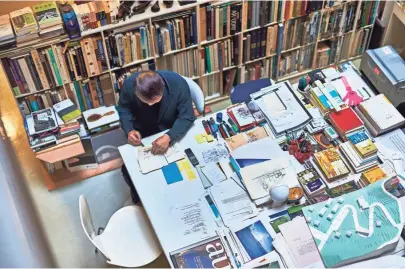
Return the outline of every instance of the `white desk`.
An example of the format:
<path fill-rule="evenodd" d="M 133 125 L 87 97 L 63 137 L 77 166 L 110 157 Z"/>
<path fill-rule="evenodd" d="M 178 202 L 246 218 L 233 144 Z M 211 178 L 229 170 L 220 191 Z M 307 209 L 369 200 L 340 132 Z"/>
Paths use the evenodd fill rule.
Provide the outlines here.
<path fill-rule="evenodd" d="M 128 144 L 118 148 L 137 191 L 143 206 L 149 218 L 159 240 L 163 250 L 171 266 L 173 267 L 169 253 L 196 242 L 188 242 L 182 238 L 182 236 L 175 233 L 173 228 L 169 221 L 171 212 L 174 206 L 181 203 L 187 197 L 192 196 L 196 198 L 201 197 L 205 191 L 196 171 L 197 179 L 193 180 L 189 180 L 185 178 L 181 181 L 168 185 L 161 170 L 154 171 L 146 175 L 142 174 L 139 168 L 137 157 L 137 148 Z M 191 148 L 201 164 L 201 158 L 197 152 L 200 149 L 207 147 L 207 143 L 198 144 L 195 139 L 195 135 L 205 132 L 202 123 L 203 117 L 196 120 L 191 128 L 183 138 L 179 142 L 182 149 Z M 145 145 L 149 144 L 163 133 L 160 133 L 142 140 Z M 227 120 L 227 115 L 222 110 L 224 120 Z M 204 118 L 215 117 L 216 113 L 208 116 Z"/>

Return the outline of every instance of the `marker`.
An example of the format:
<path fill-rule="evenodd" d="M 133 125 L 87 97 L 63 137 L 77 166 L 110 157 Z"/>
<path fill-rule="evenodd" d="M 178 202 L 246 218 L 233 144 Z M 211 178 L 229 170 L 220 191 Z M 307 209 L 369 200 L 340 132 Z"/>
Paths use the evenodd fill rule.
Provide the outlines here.
<path fill-rule="evenodd" d="M 218 140 L 217 131 L 218 133 L 218 126 L 215 122 L 215 120 L 211 117 L 208 123 L 209 123 L 209 125 L 212 131 L 212 135 Z"/>
<path fill-rule="evenodd" d="M 217 133 L 215 131 L 214 127 L 209 120 L 208 122 L 207 120 L 207 126 L 208 124 L 211 133 L 214 137 L 215 138 L 217 139 Z"/>
<path fill-rule="evenodd" d="M 231 126 L 231 127 L 234 131 L 236 133 L 240 132 L 239 131 L 239 129 L 236 125 L 231 118 L 228 118 L 228 121 Z"/>
<path fill-rule="evenodd" d="M 216 119 L 218 123 L 221 123 L 223 118 L 222 112 L 220 112 L 216 114 Z"/>
<path fill-rule="evenodd" d="M 219 130 L 222 137 L 223 139 L 224 137 L 224 139 L 229 137 L 226 133 L 226 131 L 222 124 L 219 125 Z"/>
<path fill-rule="evenodd" d="M 222 122 L 226 129 L 229 135 L 229 136 L 233 136 L 236 135 L 236 134 L 228 124 L 224 121 Z"/>
<path fill-rule="evenodd" d="M 202 123 L 205 130 L 208 136 L 209 134 L 210 136 L 211 132 L 208 122 L 205 120 L 203 120 Z"/>

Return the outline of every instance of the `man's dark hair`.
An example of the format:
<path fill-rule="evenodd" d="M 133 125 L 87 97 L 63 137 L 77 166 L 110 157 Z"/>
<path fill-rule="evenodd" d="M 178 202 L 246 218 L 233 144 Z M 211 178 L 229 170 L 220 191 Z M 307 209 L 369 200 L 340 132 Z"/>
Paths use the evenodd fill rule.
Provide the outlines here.
<path fill-rule="evenodd" d="M 152 71 L 142 71 L 136 78 L 134 81 L 134 90 L 136 95 L 142 97 L 143 99 L 150 100 L 154 97 L 163 95 L 164 83 L 164 81 L 162 77 L 156 72 Z"/>

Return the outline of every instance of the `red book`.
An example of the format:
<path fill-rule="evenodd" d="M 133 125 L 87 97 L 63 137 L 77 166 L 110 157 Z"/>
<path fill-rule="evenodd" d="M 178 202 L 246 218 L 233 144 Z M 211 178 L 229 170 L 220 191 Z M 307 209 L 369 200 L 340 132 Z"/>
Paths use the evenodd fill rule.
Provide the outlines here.
<path fill-rule="evenodd" d="M 329 117 L 332 123 L 342 134 L 346 134 L 348 132 L 359 128 L 363 126 L 363 122 L 361 120 L 353 110 L 351 107 L 339 111 L 330 113 Z"/>
<path fill-rule="evenodd" d="M 292 4 L 290 0 L 287 0 L 285 3 L 285 8 L 284 19 L 287 20 L 289 19 L 291 4 Z"/>

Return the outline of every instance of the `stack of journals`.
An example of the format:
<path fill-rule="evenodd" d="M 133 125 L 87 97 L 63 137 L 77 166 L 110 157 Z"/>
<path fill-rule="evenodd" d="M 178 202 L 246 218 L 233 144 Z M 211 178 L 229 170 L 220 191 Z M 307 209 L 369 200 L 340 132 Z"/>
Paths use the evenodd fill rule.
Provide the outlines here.
<path fill-rule="evenodd" d="M 361 172 L 373 166 L 374 166 L 378 165 L 377 154 L 375 153 L 372 155 L 367 156 L 369 157 L 362 157 L 355 148 L 357 149 L 357 147 L 353 145 L 351 141 L 347 141 L 347 142 L 340 144 L 340 148 L 344 155 L 351 165 L 355 171 L 357 173 Z"/>
<path fill-rule="evenodd" d="M 347 140 L 347 137 L 351 134 L 360 130 L 364 129 L 364 127 L 363 123 L 356 113 L 355 113 L 353 109 L 351 107 L 338 111 L 333 112 L 329 114 L 329 118 L 332 125 L 342 139 Z"/>
<path fill-rule="evenodd" d="M 384 94 L 379 94 L 363 102 L 355 109 L 357 113 L 361 118 L 364 122 L 367 128 L 373 136 L 377 136 L 381 134 L 397 128 L 405 123 L 405 119 L 391 103 L 385 96 Z"/>
<path fill-rule="evenodd" d="M 48 37 L 57 36 L 63 34 L 64 30 L 62 20 L 58 8 L 57 4 L 54 2 L 44 2 L 33 6 L 33 10 L 38 23 L 40 32 L 39 33 L 41 37 Z"/>
<path fill-rule="evenodd" d="M 105 131 L 114 128 L 118 127 L 120 125 L 119 120 L 118 112 L 116 111 L 115 106 L 106 107 L 102 106 L 97 108 L 88 110 L 83 112 L 83 116 L 85 120 L 87 127 L 91 133 L 97 133 Z"/>
<path fill-rule="evenodd" d="M 5 15 L 1 16 L 0 17 L 0 47 L 4 47 L 13 45 L 14 43 L 15 45 L 15 36 L 11 25 L 10 18 L 8 14 Z"/>
<path fill-rule="evenodd" d="M 155 38 L 155 51 L 160 55 L 173 51 L 183 49 L 190 46 L 198 44 L 197 28 L 196 21 L 196 13 L 194 12 L 188 11 L 183 13 L 176 13 L 169 16 L 162 17 L 157 19 L 153 24 L 152 29 L 152 33 Z"/>
<path fill-rule="evenodd" d="M 39 37 L 38 32 L 38 26 L 32 11 L 30 7 L 25 7 L 25 8 L 11 12 L 10 17 L 17 39 L 17 45 L 22 44 L 21 45 L 25 42 L 31 41 Z"/>
<path fill-rule="evenodd" d="M 316 82 L 317 86 L 310 89 L 310 96 L 309 98 L 312 104 L 316 105 L 321 111 L 325 115 L 326 115 L 336 110 L 340 110 L 346 106 L 338 93 L 334 87 L 330 86 L 325 87 L 322 83 L 317 83 Z"/>
<path fill-rule="evenodd" d="M 359 182 L 359 184 L 363 187 L 368 186 L 366 185 L 372 184 L 386 177 L 387 175 L 383 169 L 379 166 L 377 166 L 372 168 L 371 168 L 366 171 L 364 171 L 361 175 Z"/>
<path fill-rule="evenodd" d="M 55 112 L 61 118 L 65 124 L 76 120 L 81 117 L 81 112 L 70 99 L 67 99 L 52 106 Z"/>
<path fill-rule="evenodd" d="M 311 167 L 297 174 L 298 179 L 308 197 L 309 198 L 320 193 L 324 192 L 326 187 L 321 178 L 315 169 Z"/>
<path fill-rule="evenodd" d="M 256 124 L 256 122 L 253 116 L 245 103 L 240 103 L 242 104 L 236 104 L 226 109 L 229 117 L 235 123 L 239 130 L 244 131 L 254 127 Z"/>
<path fill-rule="evenodd" d="M 364 132 L 359 132 L 352 135 L 348 136 L 348 138 L 350 142 L 353 147 L 362 158 L 366 158 L 375 155 L 378 151 L 375 145 L 366 132 L 362 131 Z"/>
<path fill-rule="evenodd" d="M 116 14 L 119 6 L 119 1 L 115 0 L 111 1 L 89 1 L 89 3 L 77 4 L 72 4 L 72 7 L 77 17 L 79 23 L 80 29 L 82 32 L 87 30 L 92 29 L 109 24 L 114 20 L 112 14 Z"/>
<path fill-rule="evenodd" d="M 314 160 L 324 175 L 326 180 L 330 182 L 344 177 L 348 175 L 350 171 L 343 160 L 342 156 L 339 153 L 335 148 L 330 148 L 332 149 L 328 149 L 318 152 L 314 153 Z"/>
<path fill-rule="evenodd" d="M 58 136 L 59 139 L 70 136 L 71 135 L 76 134 L 80 132 L 80 123 L 76 121 L 73 122 L 65 124 L 58 126 L 60 127 L 59 132 L 60 133 Z"/>

